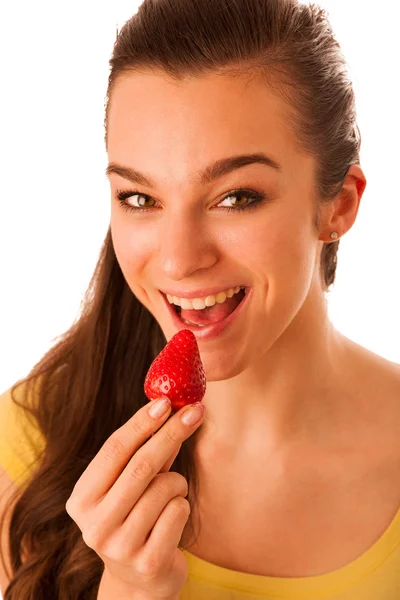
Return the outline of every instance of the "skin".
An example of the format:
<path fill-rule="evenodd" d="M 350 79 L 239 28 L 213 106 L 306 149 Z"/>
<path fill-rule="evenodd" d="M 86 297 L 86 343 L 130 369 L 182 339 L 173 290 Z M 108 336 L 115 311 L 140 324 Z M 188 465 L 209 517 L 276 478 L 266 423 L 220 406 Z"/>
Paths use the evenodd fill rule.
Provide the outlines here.
<path fill-rule="evenodd" d="M 283 496 L 298 502 L 300 487 L 288 487 L 288 476 L 312 465 L 307 487 L 311 491 L 338 455 L 343 463 L 326 484 L 326 495 L 319 498 L 322 506 L 340 480 L 350 486 L 354 472 L 365 472 L 373 461 L 370 478 L 398 445 L 398 434 L 392 423 L 399 415 L 400 374 L 398 366 L 357 345 L 335 329 L 328 316 L 327 301 L 319 275 L 320 251 L 333 230 L 342 238 L 354 225 L 367 180 L 360 166 L 352 165 L 338 198 L 323 209 L 319 232 L 313 227 L 315 158 L 300 151 L 287 124 L 287 106 L 259 81 L 247 82 L 228 76 L 209 75 L 174 83 L 163 74 L 135 73 L 120 79 L 113 93 L 108 124 L 108 159 L 144 172 L 156 182 L 155 188 L 130 183 L 117 174 L 109 174 L 112 195 L 111 230 L 117 258 L 131 290 L 156 318 L 168 340 L 177 332 L 157 290 L 170 288 L 190 291 L 220 283 L 252 286 L 253 296 L 245 315 L 215 340 L 198 343 L 207 378 L 206 415 L 196 441 L 196 455 L 203 492 L 200 501 L 209 524 L 221 522 L 223 511 L 206 513 L 212 497 L 222 497 L 224 489 L 236 515 L 236 530 L 240 529 L 237 515 L 259 502 L 260 514 L 253 517 L 258 528 L 267 510 L 281 526 L 289 520 L 277 508 Z M 262 165 L 248 165 L 206 186 L 195 183 L 196 172 L 219 158 L 262 150 L 282 165 L 282 174 Z M 240 185 L 265 193 L 273 199 L 251 212 L 229 213 L 220 206 L 224 197 Z M 116 189 L 147 194 L 156 201 L 156 207 L 139 214 L 126 213 L 114 198 Z M 365 545 L 383 528 L 400 500 L 399 493 L 385 481 L 384 485 L 392 490 L 385 515 L 359 543 Z M 259 476 L 255 477 L 261 456 L 271 457 Z M 237 479 L 241 478 L 246 495 L 237 494 Z M 285 564 L 276 565 L 276 574 L 285 575 Z M 371 439 L 381 452 L 371 454 Z M 352 547 L 346 559 L 363 549 Z M 291 576 L 295 575 L 289 555 L 288 568 Z M 246 568 L 232 560 L 227 566 Z M 255 573 L 257 557 L 249 560 Z M 305 539 L 299 545 L 306 556 Z M 362 495 L 366 488 L 359 486 L 356 493 Z M 281 554 L 287 553 L 287 537 Z M 317 561 L 314 571 L 324 568 Z M 217 556 L 202 555 L 217 562 Z M 303 568 L 296 554 L 298 569 Z"/>

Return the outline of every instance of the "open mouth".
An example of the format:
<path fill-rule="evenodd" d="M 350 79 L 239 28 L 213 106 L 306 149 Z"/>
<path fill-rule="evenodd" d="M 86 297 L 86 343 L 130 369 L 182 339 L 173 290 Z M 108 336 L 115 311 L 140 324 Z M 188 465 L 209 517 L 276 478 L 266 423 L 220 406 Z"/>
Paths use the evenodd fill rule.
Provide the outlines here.
<path fill-rule="evenodd" d="M 172 309 L 182 322 L 188 325 L 200 327 L 204 327 L 210 325 L 223 321 L 229 317 L 237 308 L 241 303 L 245 297 L 247 288 L 241 288 L 238 292 L 231 297 L 226 297 L 224 301 L 220 303 L 216 303 L 212 306 L 201 309 L 183 309 L 179 305 L 171 304 Z"/>
<path fill-rule="evenodd" d="M 215 304 L 215 306 L 196 309 L 192 308 L 188 309 L 183 308 L 172 303 L 164 292 L 159 291 L 163 297 L 167 309 L 172 318 L 173 323 L 177 330 L 188 329 L 192 331 L 198 340 L 204 343 L 208 341 L 217 340 L 220 336 L 234 327 L 234 323 L 243 324 L 245 323 L 243 315 L 248 310 L 253 293 L 253 287 L 238 286 L 238 292 L 231 294 L 231 290 L 224 301 Z M 185 302 L 184 307 L 189 305 Z M 193 307 L 190 303 L 189 306 Z"/>

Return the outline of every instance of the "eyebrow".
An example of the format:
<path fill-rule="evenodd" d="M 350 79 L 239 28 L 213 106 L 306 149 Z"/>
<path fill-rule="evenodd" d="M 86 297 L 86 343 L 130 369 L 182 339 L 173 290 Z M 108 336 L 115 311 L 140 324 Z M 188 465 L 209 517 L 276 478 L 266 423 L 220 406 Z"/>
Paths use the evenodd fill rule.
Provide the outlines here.
<path fill-rule="evenodd" d="M 221 177 L 235 170 L 251 164 L 262 164 L 274 169 L 280 173 L 282 172 L 282 166 L 270 157 L 260 151 L 259 153 L 240 155 L 219 159 L 199 172 L 196 180 L 200 185 L 208 184 Z M 150 187 L 156 187 L 152 180 L 146 175 L 130 167 L 124 166 L 114 162 L 110 162 L 107 167 L 105 173 L 108 178 L 111 173 L 117 174 L 133 183 Z"/>

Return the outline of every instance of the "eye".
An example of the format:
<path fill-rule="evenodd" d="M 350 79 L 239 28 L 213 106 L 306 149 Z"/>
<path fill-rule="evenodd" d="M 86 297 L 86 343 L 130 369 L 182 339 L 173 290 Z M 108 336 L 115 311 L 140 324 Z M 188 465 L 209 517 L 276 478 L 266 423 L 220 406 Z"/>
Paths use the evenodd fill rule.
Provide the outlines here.
<path fill-rule="evenodd" d="M 244 190 L 240 190 L 230 193 L 229 195 L 225 196 L 221 203 L 218 204 L 218 206 L 229 208 L 239 208 L 244 207 L 252 203 L 248 201 L 252 199 L 257 199 L 254 195 L 250 195 L 249 193 Z M 223 204 L 224 202 L 234 198 L 241 198 L 242 201 L 236 202 L 233 204 Z"/>
<path fill-rule="evenodd" d="M 222 201 L 215 206 L 215 208 L 221 208 L 228 212 L 233 212 L 240 213 L 240 212 L 253 210 L 262 205 L 262 203 L 272 201 L 265 194 L 246 188 L 239 188 L 227 194 L 226 194 Z M 135 213 L 144 212 L 156 206 L 157 202 L 150 196 L 145 194 L 141 194 L 136 191 L 121 190 L 117 190 L 115 196 L 116 200 L 120 203 L 122 209 L 128 212 Z M 240 198 L 239 202 L 232 204 L 230 200 L 234 198 Z M 224 201 L 229 203 L 223 206 Z M 126 201 L 129 197 L 129 202 Z"/>
<path fill-rule="evenodd" d="M 150 208 L 155 205 L 155 200 L 149 196 L 144 194 L 140 194 L 135 192 L 124 191 L 120 191 L 116 193 L 116 197 L 121 203 L 122 207 L 128 210 L 132 210 L 144 208 Z M 154 204 L 146 204 L 146 200 L 151 202 Z M 129 198 L 129 203 L 125 201 Z"/>

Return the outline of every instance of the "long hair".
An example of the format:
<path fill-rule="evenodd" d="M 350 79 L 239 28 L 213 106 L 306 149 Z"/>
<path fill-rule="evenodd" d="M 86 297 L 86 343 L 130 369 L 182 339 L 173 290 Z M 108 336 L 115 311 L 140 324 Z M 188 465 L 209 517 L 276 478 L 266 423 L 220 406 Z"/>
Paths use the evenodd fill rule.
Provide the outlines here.
<path fill-rule="evenodd" d="M 84 543 L 81 532 L 64 508 L 76 482 L 109 436 L 147 402 L 143 389 L 145 375 L 152 361 L 167 342 L 156 320 L 132 293 L 125 280 L 117 261 L 109 228 L 77 319 L 22 380 L 12 386 L 12 398 L 35 422 L 45 441 L 45 445 L 26 484 L 10 502 L 10 525 L 9 540 L 12 572 L 4 600 L 95 599 L 105 564 L 98 555 Z M 149 70 L 165 73 L 176 80 L 206 73 L 224 73 L 239 77 L 260 77 L 288 104 L 292 133 L 298 146 L 316 158 L 315 195 L 316 201 L 315 224 L 318 228 L 321 204 L 331 202 L 341 189 L 350 166 L 359 163 L 361 136 L 357 125 L 354 94 L 340 47 L 335 38 L 326 12 L 316 4 L 302 4 L 295 0 L 144 0 L 139 9 L 118 31 L 111 58 L 105 109 L 105 144 L 107 149 L 107 123 L 113 88 L 123 74 Z M 183 443 L 171 469 L 185 476 L 189 484 L 189 499 L 193 509 L 196 499 L 196 473 L 193 452 L 195 434 Z M 335 279 L 337 250 L 339 245 L 337 241 L 323 245 L 320 268 L 322 288 L 327 291 Z M 14 393 L 21 388 L 20 402 Z"/>

